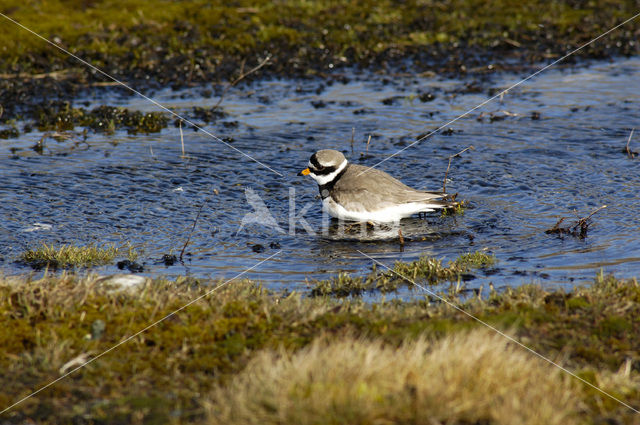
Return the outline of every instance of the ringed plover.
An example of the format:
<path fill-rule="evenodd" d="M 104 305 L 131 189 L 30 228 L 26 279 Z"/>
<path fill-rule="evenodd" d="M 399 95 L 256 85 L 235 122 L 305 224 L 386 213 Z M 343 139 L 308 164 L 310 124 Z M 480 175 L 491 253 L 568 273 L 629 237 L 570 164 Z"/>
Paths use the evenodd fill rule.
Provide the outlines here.
<path fill-rule="evenodd" d="M 332 216 L 343 220 L 383 222 L 396 222 L 417 213 L 430 212 L 438 209 L 456 206 L 456 202 L 441 200 L 447 194 L 440 192 L 429 192 L 411 188 L 385 172 L 377 169 L 349 163 L 341 152 L 334 150 L 320 150 L 312 155 L 307 168 L 297 175 L 310 175 L 318 184 L 324 210 Z"/>

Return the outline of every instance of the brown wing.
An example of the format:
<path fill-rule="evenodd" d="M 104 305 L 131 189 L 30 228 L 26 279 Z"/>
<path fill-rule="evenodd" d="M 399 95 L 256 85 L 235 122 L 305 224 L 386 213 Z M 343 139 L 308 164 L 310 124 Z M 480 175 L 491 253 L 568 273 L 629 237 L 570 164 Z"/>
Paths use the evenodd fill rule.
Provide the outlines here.
<path fill-rule="evenodd" d="M 349 164 L 343 175 L 335 185 L 331 193 L 332 198 L 348 209 L 357 211 L 370 210 L 403 203 L 420 202 L 428 203 L 431 208 L 441 208 L 450 204 L 439 200 L 444 194 L 417 190 L 410 187 L 383 171 L 354 164 Z"/>

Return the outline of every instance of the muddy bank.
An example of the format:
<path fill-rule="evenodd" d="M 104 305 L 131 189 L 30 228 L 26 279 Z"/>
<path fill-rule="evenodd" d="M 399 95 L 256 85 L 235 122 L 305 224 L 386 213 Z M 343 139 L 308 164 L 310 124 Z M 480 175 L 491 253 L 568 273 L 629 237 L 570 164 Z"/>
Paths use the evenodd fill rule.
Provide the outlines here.
<path fill-rule="evenodd" d="M 399 70 L 414 73 L 428 72 L 457 74 L 494 72 L 499 70 L 525 68 L 529 65 L 557 58 L 637 13 L 635 1 L 588 3 L 570 1 L 550 3 L 538 1 L 524 5 L 508 1 L 486 3 L 478 0 L 455 0 L 429 5 L 418 2 L 392 3 L 368 1 L 353 3 L 283 2 L 256 6 L 249 2 L 237 2 L 232 6 L 204 4 L 194 1 L 167 4 L 160 8 L 152 3 L 131 0 L 110 5 L 74 1 L 61 4 L 50 2 L 31 7 L 16 1 L 5 2 L 1 12 L 115 77 L 144 90 L 159 87 L 223 82 L 235 78 L 270 56 L 270 62 L 250 78 L 262 78 L 269 76 L 335 78 L 335 70 L 343 67 L 372 70 L 382 73 Z M 4 22 L 0 29 L 0 37 L 14 42 L 4 44 L 0 58 L 0 103 L 4 112 L 1 120 L 10 120 L 46 99 L 71 100 L 82 90 L 110 83 L 105 77 L 4 18 Z M 640 23 L 633 21 L 569 58 L 597 58 L 637 54 Z"/>

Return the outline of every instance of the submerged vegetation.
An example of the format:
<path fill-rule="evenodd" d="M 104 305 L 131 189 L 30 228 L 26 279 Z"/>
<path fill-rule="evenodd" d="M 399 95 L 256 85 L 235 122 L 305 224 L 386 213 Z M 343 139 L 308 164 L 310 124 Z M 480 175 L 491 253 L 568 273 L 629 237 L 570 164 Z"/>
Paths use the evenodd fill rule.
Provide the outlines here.
<path fill-rule="evenodd" d="M 120 346 L 4 414 L 2 419 L 11 423 L 99 422 L 104 423 L 158 422 L 203 423 L 281 423 L 284 416 L 294 423 L 365 423 L 381 417 L 388 423 L 427 423 L 435 417 L 442 423 L 514 423 L 516 417 L 527 423 L 543 417 L 542 423 L 634 423 L 638 416 L 628 408 L 494 334 L 452 306 L 423 299 L 367 303 L 360 300 L 273 293 L 250 281 L 234 281 L 217 289 Z M 61 276 L 30 280 L 4 278 L 0 283 L 0 368 L 0 409 L 5 407 L 210 291 L 219 283 L 187 279 L 146 281 L 136 290 L 121 291 L 96 277 Z M 637 409 L 640 398 L 640 350 L 640 286 L 636 280 L 620 280 L 600 275 L 590 287 L 579 287 L 568 293 L 530 285 L 491 293 L 488 298 L 450 299 L 455 305 L 508 334 Z"/>
<path fill-rule="evenodd" d="M 496 260 L 495 256 L 478 251 L 476 252 L 462 255 L 447 265 L 443 265 L 442 261 L 437 259 L 426 256 L 421 257 L 417 260 L 410 263 L 396 262 L 393 268 L 379 272 L 374 264 L 372 273 L 365 277 L 353 276 L 346 273 L 341 273 L 330 279 L 316 282 L 311 292 L 312 296 L 328 295 L 343 297 L 362 294 L 366 292 L 379 292 L 384 293 L 393 292 L 404 286 L 414 290 L 417 285 L 425 283 L 432 285 L 446 281 L 457 282 L 473 269 L 485 268 L 495 264 Z"/>

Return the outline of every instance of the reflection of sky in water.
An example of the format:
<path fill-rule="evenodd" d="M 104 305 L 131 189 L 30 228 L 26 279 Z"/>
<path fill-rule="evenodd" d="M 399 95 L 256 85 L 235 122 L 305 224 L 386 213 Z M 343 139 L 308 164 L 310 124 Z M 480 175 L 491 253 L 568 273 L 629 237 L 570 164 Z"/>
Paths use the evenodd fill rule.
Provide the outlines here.
<path fill-rule="evenodd" d="M 377 77 L 360 77 L 346 84 L 334 83 L 316 95 L 321 82 L 272 80 L 232 90 L 222 104 L 236 126 L 217 123 L 206 127 L 215 135 L 234 139 L 229 143 L 284 174 L 281 178 L 204 135 L 189 129 L 183 130 L 188 159 L 180 159 L 179 129 L 171 127 L 159 134 L 131 136 L 122 131 L 113 136 L 90 134 L 86 144 L 70 149 L 71 143 L 48 139 L 44 157 L 29 149 L 42 135 L 35 132 L 1 143 L 0 175 L 1 254 L 6 274 L 24 271 L 12 263 L 20 251 L 38 242 L 134 244 L 141 251 L 149 274 L 176 275 L 187 273 L 202 277 L 232 276 L 280 248 L 282 253 L 248 275 L 277 285 L 325 277 L 340 270 L 366 272 L 372 263 L 356 252 L 357 248 L 391 265 L 395 260 L 411 260 L 425 254 L 448 260 L 460 254 L 486 248 L 500 259 L 490 276 L 468 282 L 471 287 L 493 282 L 496 286 L 535 282 L 568 283 L 570 278 L 589 281 L 601 267 L 620 276 L 637 275 L 640 270 L 639 211 L 640 159 L 629 160 L 622 151 L 632 127 L 640 127 L 637 113 L 640 101 L 640 59 L 634 58 L 561 71 L 551 70 L 450 126 L 456 131 L 451 135 L 437 134 L 379 166 L 408 184 L 433 190 L 441 187 L 448 156 L 472 144 L 475 150 L 453 160 L 448 187 L 471 204 L 464 216 L 441 218 L 434 214 L 426 220 L 411 219 L 401 223 L 407 242 L 402 252 L 397 241 L 375 240 L 365 242 L 308 234 L 298 225 L 297 234 L 289 235 L 290 188 L 295 192 L 296 213 L 312 202 L 304 219 L 318 231 L 322 222 L 316 184 L 310 179 L 295 176 L 315 150 L 328 147 L 343 150 L 350 159 L 366 164 L 375 163 L 486 99 L 489 87 L 506 87 L 522 76 L 496 75 L 482 93 L 466 94 L 458 91 L 468 82 L 400 76 L 385 84 Z M 551 236 L 544 233 L 562 215 L 571 217 L 574 209 L 582 215 L 603 204 L 610 206 L 596 215 L 587 240 Z M 254 210 L 244 199 L 247 186 L 260 196 L 285 233 L 253 225 L 236 232 L 245 214 Z M 218 99 L 202 99 L 197 88 L 176 93 L 168 90 L 154 94 L 166 106 L 188 111 L 191 106 L 212 106 Z M 165 253 L 179 254 L 201 203 L 206 203 L 188 249 L 190 256 L 186 266 L 154 264 Z M 142 99 L 105 96 L 95 102 L 125 105 L 134 109 L 155 110 Z M 433 92 L 437 99 L 423 104 L 415 95 L 420 92 Z M 640 151 L 640 131 L 630 146 Z M 254 244 L 264 245 L 264 252 L 254 253 Z M 351 150 L 352 127 L 355 131 L 354 154 Z M 531 120 L 532 112 L 540 112 L 541 120 Z M 22 148 L 15 157 L 9 152 L 12 147 Z M 365 157 L 367 135 L 373 135 Z M 503 120 L 490 121 L 490 114 Z"/>

